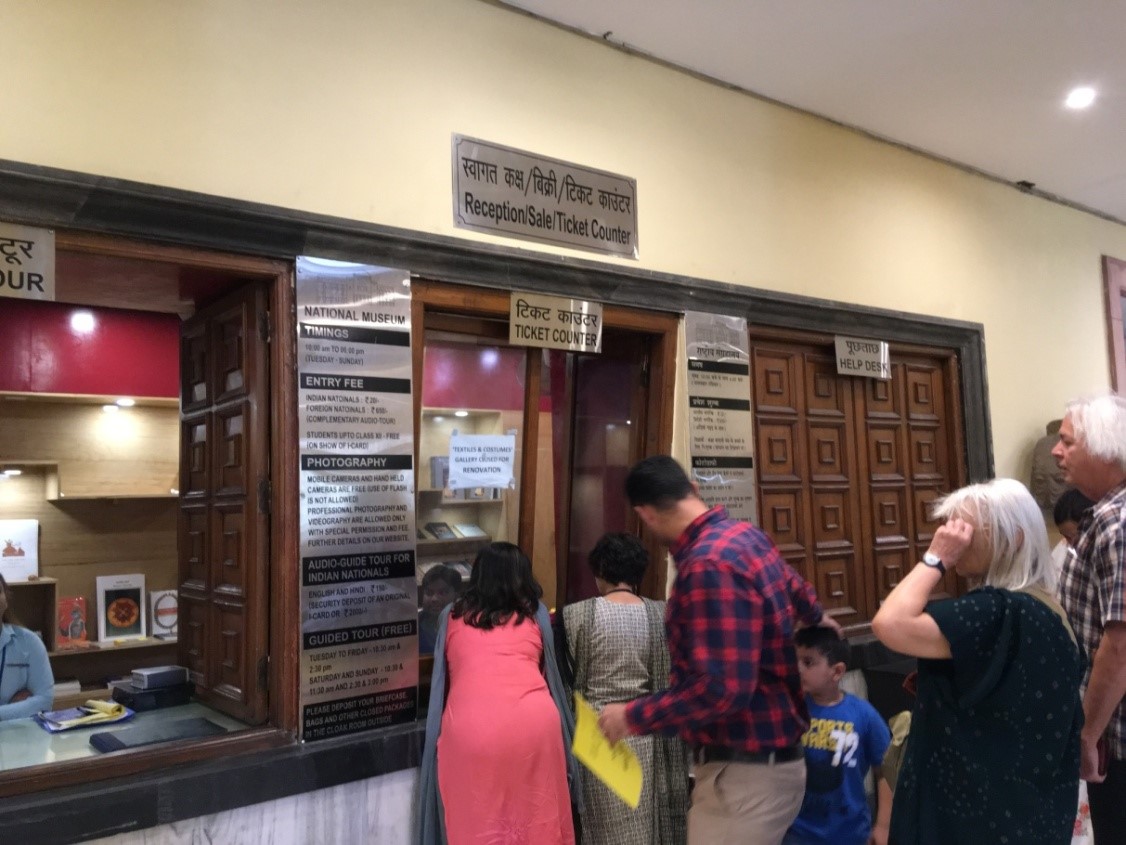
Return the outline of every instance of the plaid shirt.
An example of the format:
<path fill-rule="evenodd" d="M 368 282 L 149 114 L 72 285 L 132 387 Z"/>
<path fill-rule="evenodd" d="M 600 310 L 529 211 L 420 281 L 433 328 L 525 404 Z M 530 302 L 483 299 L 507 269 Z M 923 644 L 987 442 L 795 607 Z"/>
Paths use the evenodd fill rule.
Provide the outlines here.
<path fill-rule="evenodd" d="M 808 714 L 803 698 L 792 635 L 796 619 L 815 625 L 823 615 L 812 587 L 784 562 L 769 537 L 752 524 L 730 519 L 725 509 L 717 506 L 694 520 L 671 549 L 678 571 L 667 605 L 666 629 L 671 660 L 670 688 L 627 705 L 626 718 L 633 733 L 677 734 L 691 745 L 716 745 L 749 752 L 770 751 L 797 744 L 808 726 Z"/>
<path fill-rule="evenodd" d="M 1107 622 L 1126 622 L 1126 483 L 1105 495 L 1081 521 L 1075 555 L 1069 555 L 1062 570 L 1059 587 L 1060 599 L 1079 642 L 1085 651 L 1086 667 L 1081 689 L 1084 695 L 1090 679 L 1093 660 Z M 1117 760 L 1126 760 L 1126 701 L 1116 709 L 1105 732 L 1111 757 Z"/>

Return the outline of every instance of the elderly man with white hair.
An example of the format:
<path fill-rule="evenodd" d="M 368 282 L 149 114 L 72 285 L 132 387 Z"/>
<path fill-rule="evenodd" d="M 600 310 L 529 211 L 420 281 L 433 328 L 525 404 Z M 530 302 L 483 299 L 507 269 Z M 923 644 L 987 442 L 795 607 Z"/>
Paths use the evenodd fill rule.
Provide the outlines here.
<path fill-rule="evenodd" d="M 1080 524 L 1074 557 L 1066 562 L 1060 578 L 1060 598 L 1089 661 L 1082 685 L 1085 723 L 1081 736 L 1081 777 L 1088 781 L 1092 823 L 1097 843 L 1126 841 L 1126 688 L 1126 400 L 1112 394 L 1069 402 L 1053 453 L 1067 481 L 1096 503 Z"/>

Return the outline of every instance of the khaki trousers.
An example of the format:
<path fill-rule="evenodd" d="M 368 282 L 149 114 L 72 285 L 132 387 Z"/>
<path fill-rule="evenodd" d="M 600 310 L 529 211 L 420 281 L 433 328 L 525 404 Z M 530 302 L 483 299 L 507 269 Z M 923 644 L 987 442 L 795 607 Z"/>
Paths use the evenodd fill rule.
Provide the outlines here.
<path fill-rule="evenodd" d="M 804 796 L 806 775 L 805 760 L 800 759 L 776 764 L 712 762 L 694 766 L 695 781 L 688 818 L 688 845 L 778 845 L 799 812 Z"/>

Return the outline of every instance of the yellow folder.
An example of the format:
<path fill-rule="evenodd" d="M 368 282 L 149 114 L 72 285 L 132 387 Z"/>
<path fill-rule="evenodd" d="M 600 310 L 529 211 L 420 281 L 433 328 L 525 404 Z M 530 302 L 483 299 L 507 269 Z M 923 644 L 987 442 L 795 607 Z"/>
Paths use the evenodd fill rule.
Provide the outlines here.
<path fill-rule="evenodd" d="M 619 742 L 612 746 L 598 728 L 598 714 L 579 694 L 575 693 L 576 726 L 572 749 L 575 757 L 587 767 L 591 772 L 632 809 L 638 806 L 642 789 L 643 775 L 640 762 L 625 742 Z"/>

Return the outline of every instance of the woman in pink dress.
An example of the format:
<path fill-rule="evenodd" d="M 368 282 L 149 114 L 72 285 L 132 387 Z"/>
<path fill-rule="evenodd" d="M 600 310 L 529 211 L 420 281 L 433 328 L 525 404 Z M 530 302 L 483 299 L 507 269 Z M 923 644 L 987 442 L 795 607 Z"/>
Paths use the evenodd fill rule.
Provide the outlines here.
<path fill-rule="evenodd" d="M 572 794 L 579 794 L 576 768 L 570 754 L 571 722 L 555 660 L 547 611 L 539 600 L 542 591 L 532 576 L 530 560 L 515 545 L 497 542 L 482 549 L 477 555 L 465 594 L 443 613 L 439 626 L 420 787 L 418 842 L 428 845 L 573 845 L 575 839 L 572 815 Z"/>

